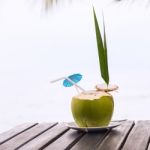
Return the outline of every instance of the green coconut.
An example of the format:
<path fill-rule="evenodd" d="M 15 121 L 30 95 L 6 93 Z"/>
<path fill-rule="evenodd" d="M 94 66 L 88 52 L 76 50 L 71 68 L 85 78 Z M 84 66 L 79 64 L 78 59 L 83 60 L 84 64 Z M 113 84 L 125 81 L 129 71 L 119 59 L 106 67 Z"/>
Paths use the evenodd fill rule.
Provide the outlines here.
<path fill-rule="evenodd" d="M 76 123 L 79 127 L 99 127 L 106 126 L 110 123 L 113 113 L 114 107 L 114 103 L 112 95 L 103 91 L 85 91 L 87 92 L 83 92 L 78 95 L 77 95 L 72 98 L 71 107 L 73 116 Z"/>

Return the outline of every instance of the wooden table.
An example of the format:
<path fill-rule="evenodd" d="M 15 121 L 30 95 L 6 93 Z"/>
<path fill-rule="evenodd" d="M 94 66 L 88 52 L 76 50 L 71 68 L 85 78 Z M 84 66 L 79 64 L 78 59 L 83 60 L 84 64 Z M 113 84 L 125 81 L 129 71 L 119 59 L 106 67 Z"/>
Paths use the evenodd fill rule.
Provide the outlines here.
<path fill-rule="evenodd" d="M 0 134 L 0 150 L 56 150 L 61 150 L 65 149 L 78 150 L 130 150 L 150 150 L 150 121 L 136 121 L 138 122 L 130 121 L 125 121 L 122 125 L 115 128 L 111 130 L 103 131 L 105 132 L 89 133 L 77 132 L 77 131 L 70 129 L 63 124 L 59 123 L 28 123 L 17 126 L 14 128 L 10 130 Z"/>

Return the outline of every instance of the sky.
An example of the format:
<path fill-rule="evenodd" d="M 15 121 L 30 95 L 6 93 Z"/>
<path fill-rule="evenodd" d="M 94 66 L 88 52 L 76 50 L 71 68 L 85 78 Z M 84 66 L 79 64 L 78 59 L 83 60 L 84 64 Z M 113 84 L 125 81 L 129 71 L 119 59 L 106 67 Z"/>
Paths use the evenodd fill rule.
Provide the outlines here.
<path fill-rule="evenodd" d="M 50 81 L 57 78 L 75 73 L 79 73 L 83 74 L 83 80 L 79 83 L 87 90 L 93 89 L 96 84 L 104 82 L 100 76 L 95 36 L 91 3 L 85 1 L 60 4 L 56 7 L 46 13 L 42 1 L 18 0 L 0 0 L 0 11 L 0 82 L 0 113 L 1 131 L 5 130 L 17 124 L 29 121 L 68 121 L 72 120 L 70 109 L 70 105 L 71 97 L 77 93 L 74 88 L 67 89 L 62 86 L 61 82 L 54 84 L 50 84 Z M 150 92 L 149 94 L 150 84 L 149 78 L 150 72 L 150 47 L 149 43 L 150 35 L 150 29 L 149 31 L 150 22 L 149 18 L 150 10 L 146 5 L 139 2 L 130 5 L 126 2 L 120 3 L 109 2 L 107 3 L 95 1 L 93 2 L 96 11 L 100 26 L 102 29 L 102 9 L 104 14 L 105 19 L 108 47 L 109 66 L 111 83 L 118 84 L 120 88 L 118 92 L 114 94 L 116 105 L 116 111 L 114 115 L 116 119 L 120 118 L 139 119 L 143 118 L 148 119 L 148 111 Z"/>

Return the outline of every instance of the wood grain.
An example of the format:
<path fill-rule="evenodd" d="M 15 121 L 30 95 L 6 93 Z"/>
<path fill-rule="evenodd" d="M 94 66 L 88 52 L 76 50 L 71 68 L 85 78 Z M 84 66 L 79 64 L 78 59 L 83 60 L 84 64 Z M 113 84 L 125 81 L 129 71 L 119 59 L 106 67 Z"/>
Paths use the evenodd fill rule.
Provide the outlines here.
<path fill-rule="evenodd" d="M 42 123 L 44 124 L 39 124 L 30 129 L 29 129 L 21 134 L 20 134 L 16 136 L 10 140 L 6 142 L 1 145 L 0 146 L 0 150 L 8 150 L 17 149 L 23 145 L 31 140 L 32 140 L 36 137 L 41 134 L 48 129 L 55 125 L 57 123 Z"/>
<path fill-rule="evenodd" d="M 74 145 L 79 139 L 80 141 L 80 138 L 86 133 L 80 132 L 78 132 L 74 130 L 71 129 L 68 131 L 63 135 L 51 144 L 47 146 L 44 150 L 62 150 L 71 149 L 69 148 L 73 146 L 71 145 Z"/>
<path fill-rule="evenodd" d="M 39 123 L 41 124 L 33 123 L 28 123 L 17 126 L 14 128 L 1 134 L 0 135 L 0 150 L 65 150 L 70 150 L 68 149 L 75 150 L 150 150 L 150 121 L 140 121 L 136 122 L 132 121 L 126 121 L 119 126 L 111 130 L 107 130 L 102 132 L 87 133 L 83 132 L 78 132 L 69 128 L 63 124 L 51 123 Z"/>
<path fill-rule="evenodd" d="M 134 122 L 132 121 L 124 121 L 126 122 L 122 123 L 122 125 L 115 128 L 108 134 L 102 142 L 98 145 L 96 149 L 99 150 L 119 150 L 121 147 L 123 143 L 127 136 L 134 124 Z"/>
<path fill-rule="evenodd" d="M 25 123 L 20 125 L 19 125 L 5 132 L 0 134 L 0 145 L 14 137 L 19 134 L 20 134 L 25 131 L 35 126 L 36 125 L 38 124 L 36 123 Z"/>
<path fill-rule="evenodd" d="M 150 144 L 149 142 L 148 149 L 146 150 L 150 150 Z"/>
<path fill-rule="evenodd" d="M 149 142 L 150 134 L 150 121 L 138 121 L 135 125 L 131 132 L 130 133 L 124 145 L 122 150 L 146 150 Z"/>
<path fill-rule="evenodd" d="M 94 149 L 98 143 L 102 141 L 102 140 L 106 135 L 107 133 L 108 135 L 109 130 L 107 130 L 103 132 L 92 133 L 88 133 L 81 138 L 80 141 L 79 141 L 70 149 L 73 150 L 94 150 Z"/>
<path fill-rule="evenodd" d="M 19 148 L 19 150 L 40 150 L 44 148 L 48 145 L 54 141 L 58 138 L 68 130 L 68 127 L 64 126 L 64 124 L 59 124 L 50 129 L 45 132 L 31 141 Z"/>

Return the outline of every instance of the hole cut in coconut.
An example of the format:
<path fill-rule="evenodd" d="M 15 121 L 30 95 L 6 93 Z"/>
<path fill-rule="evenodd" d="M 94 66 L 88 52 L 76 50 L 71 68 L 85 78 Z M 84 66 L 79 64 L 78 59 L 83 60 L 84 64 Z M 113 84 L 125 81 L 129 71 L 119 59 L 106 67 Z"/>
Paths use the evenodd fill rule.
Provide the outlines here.
<path fill-rule="evenodd" d="M 86 100 L 94 100 L 99 99 L 104 96 L 111 96 L 110 93 L 109 93 L 102 91 L 95 90 L 91 90 L 89 91 L 85 91 L 73 97 L 73 98 L 77 99 Z"/>
<path fill-rule="evenodd" d="M 117 85 L 113 84 L 105 85 L 107 84 L 98 84 L 94 87 L 99 91 L 102 91 L 107 92 L 114 91 L 118 90 L 119 87 Z"/>

